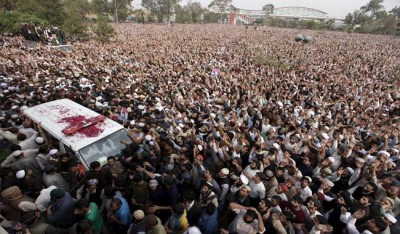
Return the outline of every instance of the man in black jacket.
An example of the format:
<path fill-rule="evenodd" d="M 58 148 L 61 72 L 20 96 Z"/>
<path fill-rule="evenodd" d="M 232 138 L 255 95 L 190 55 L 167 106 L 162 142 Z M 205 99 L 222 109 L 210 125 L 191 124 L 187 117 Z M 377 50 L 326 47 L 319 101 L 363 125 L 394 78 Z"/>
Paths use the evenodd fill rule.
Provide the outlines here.
<path fill-rule="evenodd" d="M 195 194 L 191 191 L 184 191 L 183 194 L 183 196 L 185 208 L 187 211 L 187 219 L 189 223 L 190 226 L 197 225 L 197 223 L 202 213 L 202 208 L 200 204 L 195 198 Z"/>

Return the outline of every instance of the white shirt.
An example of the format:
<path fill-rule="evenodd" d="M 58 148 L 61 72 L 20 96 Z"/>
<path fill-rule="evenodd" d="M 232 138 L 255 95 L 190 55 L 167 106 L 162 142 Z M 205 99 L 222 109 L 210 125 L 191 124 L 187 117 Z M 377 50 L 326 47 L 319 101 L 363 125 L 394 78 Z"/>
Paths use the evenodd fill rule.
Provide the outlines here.
<path fill-rule="evenodd" d="M 232 221 L 227 230 L 231 233 L 235 232 L 236 233 L 245 233 L 252 234 L 261 233 L 261 234 L 265 232 L 265 227 L 264 230 L 258 230 L 258 220 L 256 219 L 251 223 L 249 224 L 245 222 L 243 218 L 247 211 L 248 210 L 242 209 L 235 209 L 234 212 L 238 214 L 237 215 L 234 220 L 235 221 Z"/>
<path fill-rule="evenodd" d="M 242 174 L 246 176 L 247 177 L 249 176 L 245 175 L 248 174 L 252 177 L 248 178 L 250 180 L 255 176 L 257 172 L 261 172 L 257 169 L 251 169 L 250 165 L 249 165 L 243 170 Z M 247 174 L 243 173 L 246 172 L 246 173 Z"/>
<path fill-rule="evenodd" d="M 357 219 L 352 216 L 350 212 L 346 212 L 345 214 L 341 214 L 340 217 L 341 222 L 345 223 L 347 227 L 348 233 L 351 234 L 360 234 L 360 233 L 355 226 Z"/>
<path fill-rule="evenodd" d="M 32 128 L 23 128 L 19 130 L 19 134 L 20 133 L 25 134 L 27 139 L 31 137 L 35 134 L 38 134 L 38 132 Z"/>
<path fill-rule="evenodd" d="M 12 153 L 1 163 L 1 167 L 6 168 L 10 168 L 13 163 L 17 161 L 17 160 L 13 155 L 13 153 Z M 23 158 L 35 157 L 35 156 L 38 151 L 37 149 L 31 149 L 29 150 L 24 150 L 22 151 L 24 155 Z"/>
<path fill-rule="evenodd" d="M 301 182 L 296 182 L 296 187 L 301 189 L 300 192 L 300 194 L 299 194 L 303 200 L 304 202 L 308 197 L 312 196 L 312 192 L 310 188 L 308 186 L 305 188 L 301 188 L 300 183 Z"/>
<path fill-rule="evenodd" d="M 6 131 L 0 130 L 0 136 L 1 136 L 6 139 L 10 142 L 14 144 L 18 144 L 17 135 L 12 133 L 8 131 Z"/>
<path fill-rule="evenodd" d="M 252 181 L 249 183 L 249 187 L 251 188 L 249 195 L 251 198 L 258 198 L 263 199 L 265 198 L 265 194 L 266 190 L 264 184 L 261 182 L 260 182 L 257 184 Z"/>
<path fill-rule="evenodd" d="M 38 149 L 39 147 L 39 146 L 36 142 L 36 138 L 38 137 L 39 133 L 35 132 L 37 133 L 35 133 L 29 138 L 28 138 L 25 140 L 19 143 L 18 145 L 20 145 L 22 150 L 33 149 Z"/>
<path fill-rule="evenodd" d="M 57 187 L 53 185 L 49 187 L 42 190 L 41 190 L 40 194 L 37 198 L 35 202 L 36 205 L 39 211 L 42 212 L 46 211 L 46 210 L 49 205 L 51 201 L 50 193 L 52 190 L 57 188 Z"/>

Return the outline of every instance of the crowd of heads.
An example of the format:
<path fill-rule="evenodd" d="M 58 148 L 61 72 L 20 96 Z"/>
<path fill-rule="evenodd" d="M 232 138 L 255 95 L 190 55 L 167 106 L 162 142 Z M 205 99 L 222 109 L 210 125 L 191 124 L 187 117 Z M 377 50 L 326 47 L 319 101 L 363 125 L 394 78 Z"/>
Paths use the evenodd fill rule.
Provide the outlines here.
<path fill-rule="evenodd" d="M 1 38 L 2 54 L 0 58 L 0 142 L 1 154 L 6 156 L 1 165 L 1 214 L 8 220 L 23 223 L 32 234 L 44 229 L 49 233 L 98 233 L 258 233 L 340 233 L 344 230 L 350 233 L 396 233 L 400 231 L 397 221 L 400 213 L 398 169 L 399 165 L 400 97 L 400 44 L 398 38 L 330 32 L 306 32 L 313 36 L 313 41 L 306 44 L 294 42 L 295 30 L 263 28 L 254 31 L 239 27 L 204 25 L 177 25 L 173 27 L 129 24 L 116 26 L 117 36 L 108 44 L 97 42 L 73 43 L 74 51 L 54 51 L 45 47 L 27 48 L 21 38 Z M 64 98 L 68 98 L 124 126 L 132 139 L 120 154 L 108 156 L 106 166 L 97 161 L 90 163 L 90 171 L 73 155 L 59 148 L 59 142 L 23 114 L 24 110 L 36 105 Z"/>

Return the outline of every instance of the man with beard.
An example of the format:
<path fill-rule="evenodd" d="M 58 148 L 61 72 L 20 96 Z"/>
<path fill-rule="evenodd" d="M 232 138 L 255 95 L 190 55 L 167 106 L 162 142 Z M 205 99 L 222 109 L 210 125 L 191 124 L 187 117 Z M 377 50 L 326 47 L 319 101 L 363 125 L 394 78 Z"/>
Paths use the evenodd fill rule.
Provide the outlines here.
<path fill-rule="evenodd" d="M 195 193 L 191 191 L 185 191 L 183 192 L 184 208 L 186 209 L 187 213 L 187 219 L 189 223 L 190 226 L 196 225 L 202 213 L 202 208 L 198 201 L 195 198 Z M 213 203 L 208 203 L 211 204 Z"/>
<path fill-rule="evenodd" d="M 339 168 L 334 174 L 332 181 L 334 181 L 335 186 L 333 187 L 331 191 L 334 193 L 341 191 L 347 190 L 349 187 L 348 183 L 351 175 L 354 173 L 354 169 L 353 169 L 350 167 L 345 168 L 341 167 L 339 167 Z"/>
<path fill-rule="evenodd" d="M 265 174 L 261 172 L 257 172 L 256 174 L 250 182 L 249 185 L 251 189 L 251 191 L 249 195 L 252 206 L 256 206 L 259 202 L 265 198 L 266 191 L 262 180 L 265 179 Z"/>
<path fill-rule="evenodd" d="M 293 196 L 290 202 L 283 201 L 280 206 L 281 206 L 282 210 L 288 212 L 292 213 L 294 218 L 292 221 L 292 223 L 301 224 L 305 224 L 307 220 L 307 217 L 303 209 L 302 208 L 303 200 L 300 195 L 297 195 Z"/>
<path fill-rule="evenodd" d="M 266 177 L 264 181 L 263 182 L 265 187 L 265 191 L 269 192 L 272 188 L 278 186 L 278 182 L 276 178 L 275 177 L 273 172 L 269 170 L 268 169 L 265 173 Z"/>
<path fill-rule="evenodd" d="M 249 186 L 245 185 L 241 185 L 243 186 L 235 193 L 230 195 L 227 202 L 229 203 L 229 205 L 234 203 L 245 207 L 249 207 L 251 205 L 250 200 L 249 194 L 251 190 Z M 221 223 L 221 227 L 225 227 L 229 225 L 230 222 L 234 219 L 236 214 L 236 213 L 229 209 L 223 217 Z"/>
<path fill-rule="evenodd" d="M 374 200 L 374 198 L 370 196 L 366 195 L 364 196 L 362 196 L 359 201 L 352 204 L 350 204 L 351 209 L 354 210 L 360 210 L 364 211 L 364 215 L 358 218 L 356 224 L 356 225 L 360 225 L 364 223 L 367 219 L 371 217 L 371 205 L 373 204 Z"/>
<path fill-rule="evenodd" d="M 385 214 L 386 213 L 391 213 L 393 214 L 392 210 L 394 206 L 394 200 L 388 197 L 385 197 L 381 199 L 380 198 L 379 202 L 374 204 L 371 209 L 372 214 L 376 216 Z"/>
<path fill-rule="evenodd" d="M 375 183 L 371 182 L 368 182 L 365 186 L 361 187 L 361 186 L 356 189 L 352 195 L 352 196 L 355 200 L 359 200 L 362 196 L 367 195 L 372 196 L 370 197 L 375 197 L 375 193 L 377 192 L 378 188 L 378 187 Z"/>
<path fill-rule="evenodd" d="M 357 226 L 355 224 L 358 218 L 365 216 L 365 211 L 361 210 L 354 212 L 351 216 L 351 212 L 347 212 L 346 208 L 342 207 L 341 209 L 341 213 L 340 220 L 344 223 L 345 223 L 349 234 L 358 234 L 363 232 L 367 230 L 373 233 L 379 233 L 383 231 L 387 228 L 387 224 L 384 221 L 380 216 L 375 216 L 368 220 L 363 225 Z"/>
<path fill-rule="evenodd" d="M 243 171 L 242 174 L 248 178 L 251 181 L 254 176 L 255 176 L 257 172 L 261 172 L 259 170 L 260 164 L 257 160 L 253 160 Z"/>
<path fill-rule="evenodd" d="M 233 221 L 230 224 L 228 228 L 228 232 L 231 233 L 250 233 L 248 234 L 264 233 L 265 229 L 263 220 L 262 219 L 261 215 L 257 210 L 256 208 L 252 207 L 245 207 L 240 205 L 236 203 L 231 203 L 230 205 L 230 209 L 232 209 L 237 215 Z M 224 229 L 223 232 L 228 233 Z"/>
<path fill-rule="evenodd" d="M 229 177 L 228 179 L 229 171 L 227 168 L 222 168 L 218 174 L 217 181 L 221 189 L 221 193 L 218 199 L 219 203 L 219 211 L 221 212 L 223 209 L 225 205 L 226 196 L 227 196 L 229 190 L 230 182 Z"/>
<path fill-rule="evenodd" d="M 328 224 L 333 227 L 333 231 L 332 234 L 342 234 L 343 229 L 347 226 L 342 222 L 340 220 L 341 211 L 341 207 L 347 207 L 348 205 L 345 200 L 341 194 L 339 194 L 337 199 L 333 202 L 330 203 L 334 205 L 334 206 L 332 210 L 330 211 L 328 219 Z"/>
<path fill-rule="evenodd" d="M 200 198 L 200 202 L 201 206 L 205 207 L 206 206 L 210 203 L 212 203 L 216 206 L 214 207 L 218 207 L 218 201 L 217 196 L 213 191 L 213 185 L 209 182 L 205 182 L 201 188 Z"/>
<path fill-rule="evenodd" d="M 400 188 L 395 186 L 396 185 L 392 185 L 387 189 L 386 194 L 386 196 L 389 198 L 393 199 L 394 203 L 392 211 L 395 217 L 397 217 L 400 213 L 400 200 L 398 196 L 399 196 L 400 192 Z"/>
<path fill-rule="evenodd" d="M 107 184 L 111 184 L 111 178 L 107 178 L 105 171 L 102 169 L 101 164 L 97 161 L 95 161 L 90 163 L 90 170 L 88 175 L 86 179 L 87 180 L 93 179 L 97 179 L 99 183 L 98 184 L 98 189 L 103 189 Z"/>

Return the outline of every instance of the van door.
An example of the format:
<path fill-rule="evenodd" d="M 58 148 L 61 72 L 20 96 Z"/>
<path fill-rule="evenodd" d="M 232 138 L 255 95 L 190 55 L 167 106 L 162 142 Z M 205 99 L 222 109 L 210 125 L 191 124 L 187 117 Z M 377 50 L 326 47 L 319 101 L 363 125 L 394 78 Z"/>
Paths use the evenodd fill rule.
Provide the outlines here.
<path fill-rule="evenodd" d="M 72 159 L 78 162 L 84 163 L 81 161 L 83 160 L 80 160 L 79 154 L 78 156 L 76 152 L 75 152 L 68 146 L 63 143 L 61 143 L 65 153 L 70 155 Z"/>

